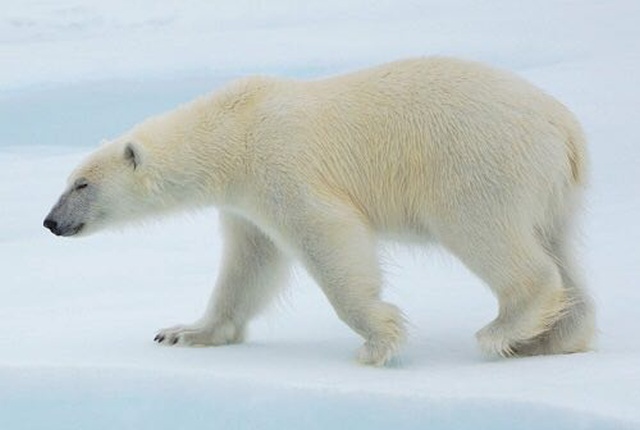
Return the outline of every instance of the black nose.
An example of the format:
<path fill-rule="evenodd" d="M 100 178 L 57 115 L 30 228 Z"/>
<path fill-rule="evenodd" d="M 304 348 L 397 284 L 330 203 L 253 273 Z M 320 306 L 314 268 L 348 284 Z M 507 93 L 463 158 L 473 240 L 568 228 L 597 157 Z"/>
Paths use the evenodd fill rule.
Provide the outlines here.
<path fill-rule="evenodd" d="M 49 230 L 55 234 L 56 234 L 58 227 L 58 223 L 55 221 L 49 218 L 45 219 L 43 224 L 45 228 L 49 229 Z"/>

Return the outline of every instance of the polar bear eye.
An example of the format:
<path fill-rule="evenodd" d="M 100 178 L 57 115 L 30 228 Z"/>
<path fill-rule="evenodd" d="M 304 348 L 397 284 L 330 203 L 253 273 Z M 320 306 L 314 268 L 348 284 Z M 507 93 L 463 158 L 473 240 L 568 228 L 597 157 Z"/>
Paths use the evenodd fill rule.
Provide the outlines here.
<path fill-rule="evenodd" d="M 88 183 L 86 182 L 82 182 L 78 184 L 74 187 L 74 190 L 78 191 L 83 189 L 87 187 L 88 185 Z"/>

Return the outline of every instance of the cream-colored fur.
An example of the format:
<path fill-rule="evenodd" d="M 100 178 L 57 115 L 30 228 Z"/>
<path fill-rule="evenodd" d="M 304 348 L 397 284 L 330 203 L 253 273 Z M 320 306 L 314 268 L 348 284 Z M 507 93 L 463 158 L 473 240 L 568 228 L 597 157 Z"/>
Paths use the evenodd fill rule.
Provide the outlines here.
<path fill-rule="evenodd" d="M 404 320 L 399 308 L 380 299 L 381 275 L 376 247 L 379 237 L 423 243 L 438 242 L 455 255 L 489 286 L 499 301 L 499 316 L 476 335 L 483 350 L 503 356 L 587 351 L 594 333 L 594 311 L 572 258 L 572 226 L 586 177 L 585 144 L 579 125 L 566 107 L 516 76 L 475 63 L 445 58 L 404 60 L 351 74 L 312 82 L 249 77 L 219 91 L 142 123 L 127 134 L 103 146 L 73 173 L 67 190 L 50 215 L 48 227 L 60 235 L 88 233 L 113 224 L 167 212 L 215 205 L 220 208 L 225 236 L 224 263 L 207 312 L 196 324 L 162 330 L 155 339 L 162 344 L 215 345 L 242 341 L 247 323 L 268 304 L 285 282 L 291 257 L 299 259 L 323 290 L 339 317 L 366 340 L 359 357 L 363 363 L 378 365 L 388 362 L 405 338 Z"/>

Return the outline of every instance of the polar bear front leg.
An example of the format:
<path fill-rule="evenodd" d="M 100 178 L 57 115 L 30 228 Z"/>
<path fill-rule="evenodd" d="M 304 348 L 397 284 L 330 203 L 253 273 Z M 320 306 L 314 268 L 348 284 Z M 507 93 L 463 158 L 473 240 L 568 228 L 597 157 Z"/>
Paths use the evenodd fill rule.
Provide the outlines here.
<path fill-rule="evenodd" d="M 340 319 L 357 333 L 364 338 L 365 342 L 358 354 L 357 360 L 364 365 L 384 366 L 395 355 L 405 338 L 405 319 L 398 307 L 380 300 L 381 278 L 375 239 L 365 222 L 361 221 L 358 216 L 347 211 L 330 218 L 309 220 L 294 236 L 300 238 L 301 258 L 307 269 L 318 283 L 329 300 Z"/>
<path fill-rule="evenodd" d="M 234 215 L 221 214 L 221 224 L 224 234 L 223 260 L 219 277 L 205 314 L 194 324 L 177 326 L 161 330 L 155 337 L 156 342 L 167 345 L 204 346 L 219 345 L 243 342 L 246 324 L 265 307 L 276 295 L 279 288 L 285 283 L 289 267 L 288 261 L 270 239 L 256 227 L 247 221 Z"/>

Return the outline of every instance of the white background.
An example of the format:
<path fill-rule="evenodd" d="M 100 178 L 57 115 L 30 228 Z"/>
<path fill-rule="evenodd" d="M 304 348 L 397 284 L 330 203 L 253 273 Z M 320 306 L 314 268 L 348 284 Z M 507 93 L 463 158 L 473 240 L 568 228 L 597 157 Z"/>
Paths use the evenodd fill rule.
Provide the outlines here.
<path fill-rule="evenodd" d="M 437 1 L 189 1 L 113 0 L 109 2 L 28 0 L 0 3 L 0 337 L 0 429 L 41 428 L 455 428 L 640 428 L 640 342 L 638 316 L 640 301 L 640 143 L 639 122 L 640 2 L 633 0 Z M 504 360 L 484 358 L 476 348 L 473 333 L 496 315 L 495 301 L 487 289 L 452 258 L 436 248 L 424 250 L 385 245 L 386 298 L 403 308 L 411 322 L 409 342 L 395 365 L 384 369 L 361 368 L 352 357 L 361 340 L 337 319 L 325 298 L 302 270 L 297 270 L 282 301 L 252 325 L 247 344 L 218 348 L 162 348 L 151 342 L 157 328 L 196 319 L 202 312 L 219 268 L 220 238 L 214 209 L 80 240 L 55 238 L 40 226 L 74 165 L 102 139 L 116 136 L 140 120 L 247 74 L 268 74 L 304 78 L 334 74 L 402 57 L 443 54 L 479 60 L 517 72 L 566 103 L 580 118 L 588 135 L 592 173 L 583 225 L 582 262 L 598 308 L 599 343 L 597 351 L 585 354 Z"/>

